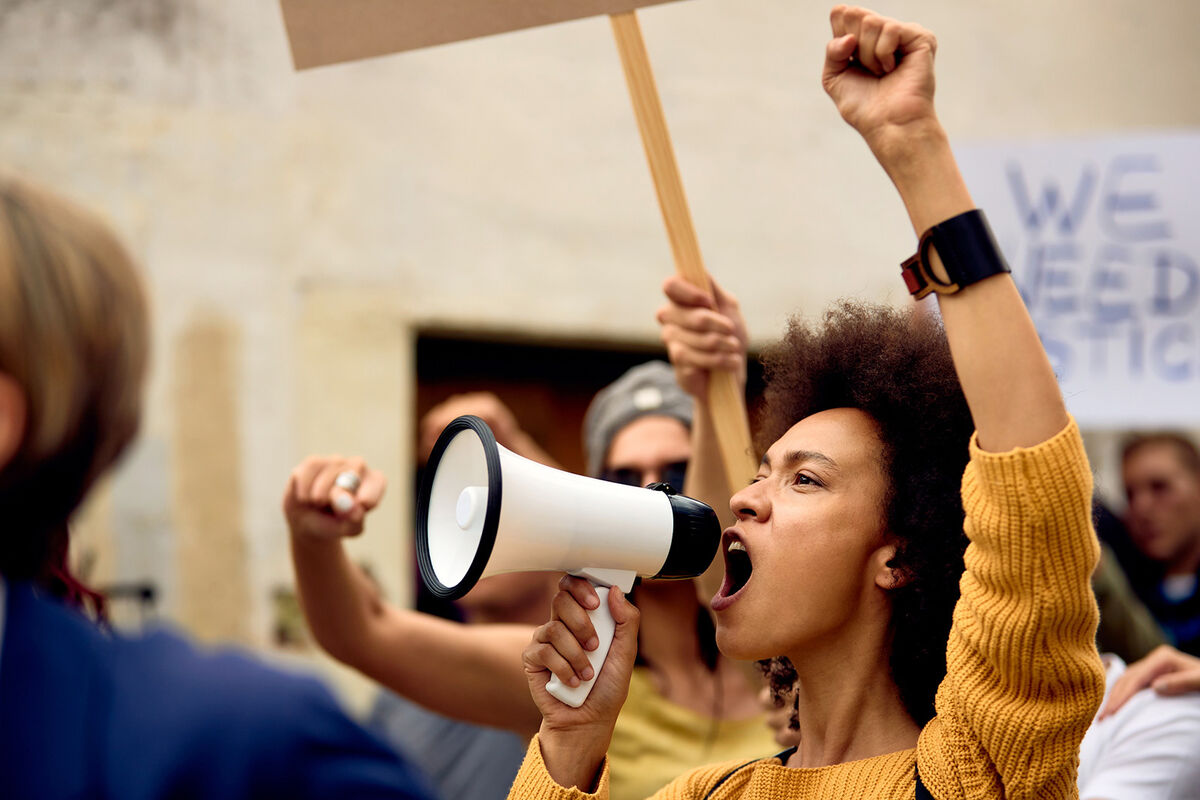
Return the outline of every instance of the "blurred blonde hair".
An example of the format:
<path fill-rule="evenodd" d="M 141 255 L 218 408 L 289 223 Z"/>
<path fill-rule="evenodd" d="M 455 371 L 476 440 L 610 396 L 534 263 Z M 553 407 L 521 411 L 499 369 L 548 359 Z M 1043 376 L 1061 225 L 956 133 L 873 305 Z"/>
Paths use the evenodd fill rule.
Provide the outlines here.
<path fill-rule="evenodd" d="M 17 382 L 27 401 L 25 433 L 13 459 L 0 470 L 0 510 L 7 528 L 0 543 L 0 570 L 38 573 L 45 568 L 46 551 L 47 544 L 28 540 L 56 535 L 96 479 L 120 456 L 137 431 L 141 410 L 141 394 L 148 356 L 148 313 L 141 280 L 126 250 L 98 217 L 75 204 L 13 176 L 0 174 L 0 371 Z"/>

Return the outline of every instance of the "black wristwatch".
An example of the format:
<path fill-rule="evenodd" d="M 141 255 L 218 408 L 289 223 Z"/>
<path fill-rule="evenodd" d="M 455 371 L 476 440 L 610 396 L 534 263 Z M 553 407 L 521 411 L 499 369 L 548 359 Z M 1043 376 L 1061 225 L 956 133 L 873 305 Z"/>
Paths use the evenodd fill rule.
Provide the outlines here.
<path fill-rule="evenodd" d="M 901 264 L 901 271 L 907 287 L 915 299 L 922 299 L 931 292 L 950 294 L 990 276 L 1011 271 L 999 249 L 982 210 L 975 209 L 963 213 L 931 227 L 921 236 L 917 252 Z M 949 280 L 945 283 L 933 273 L 929 261 L 929 248 L 936 247 Z"/>

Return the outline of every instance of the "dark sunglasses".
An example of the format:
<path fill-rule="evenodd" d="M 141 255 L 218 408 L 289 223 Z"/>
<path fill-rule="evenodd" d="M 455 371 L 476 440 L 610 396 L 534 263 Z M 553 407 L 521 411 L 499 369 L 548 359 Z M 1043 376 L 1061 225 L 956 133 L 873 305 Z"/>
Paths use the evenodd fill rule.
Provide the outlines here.
<path fill-rule="evenodd" d="M 627 485 L 640 487 L 644 486 L 649 482 L 644 482 L 645 473 L 639 470 L 630 468 L 622 468 L 620 469 L 607 469 L 601 472 L 600 478 L 607 481 Z M 683 461 L 665 465 L 661 470 L 660 482 L 667 484 L 678 493 L 682 493 L 687 469 L 687 461 Z"/>

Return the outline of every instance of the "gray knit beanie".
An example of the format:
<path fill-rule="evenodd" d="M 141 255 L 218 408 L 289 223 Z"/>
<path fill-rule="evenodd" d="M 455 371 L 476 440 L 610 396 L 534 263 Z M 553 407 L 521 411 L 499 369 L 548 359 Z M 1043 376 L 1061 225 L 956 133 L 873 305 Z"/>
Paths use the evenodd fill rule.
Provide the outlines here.
<path fill-rule="evenodd" d="M 672 367 L 664 361 L 652 361 L 633 368 L 597 394 L 587 410 L 584 421 L 584 444 L 587 461 L 588 474 L 595 477 L 601 474 L 606 456 L 613 439 L 621 429 L 642 416 L 657 415 L 677 419 L 690 429 L 693 421 L 693 399 L 677 385 Z"/>

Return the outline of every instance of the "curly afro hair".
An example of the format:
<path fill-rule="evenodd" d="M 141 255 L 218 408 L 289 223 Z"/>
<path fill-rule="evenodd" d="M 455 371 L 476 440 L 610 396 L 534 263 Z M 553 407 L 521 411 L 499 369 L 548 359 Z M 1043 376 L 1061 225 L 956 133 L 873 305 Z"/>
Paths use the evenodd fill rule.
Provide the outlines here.
<path fill-rule="evenodd" d="M 843 300 L 827 312 L 820 328 L 793 319 L 783 340 L 763 354 L 767 385 L 758 419 L 757 442 L 761 453 L 799 420 L 824 410 L 843 407 L 863 410 L 875 421 L 883 447 L 882 468 L 889 481 L 883 514 L 887 529 L 897 540 L 897 554 L 890 564 L 908 580 L 892 591 L 890 671 L 909 715 L 921 726 L 934 716 L 934 696 L 946 670 L 945 655 L 953 608 L 957 600 L 966 544 L 960 489 L 973 424 L 940 323 L 916 309 L 901 311 L 888 307 Z M 762 662 L 778 703 L 788 700 L 797 675 L 786 657 Z"/>

